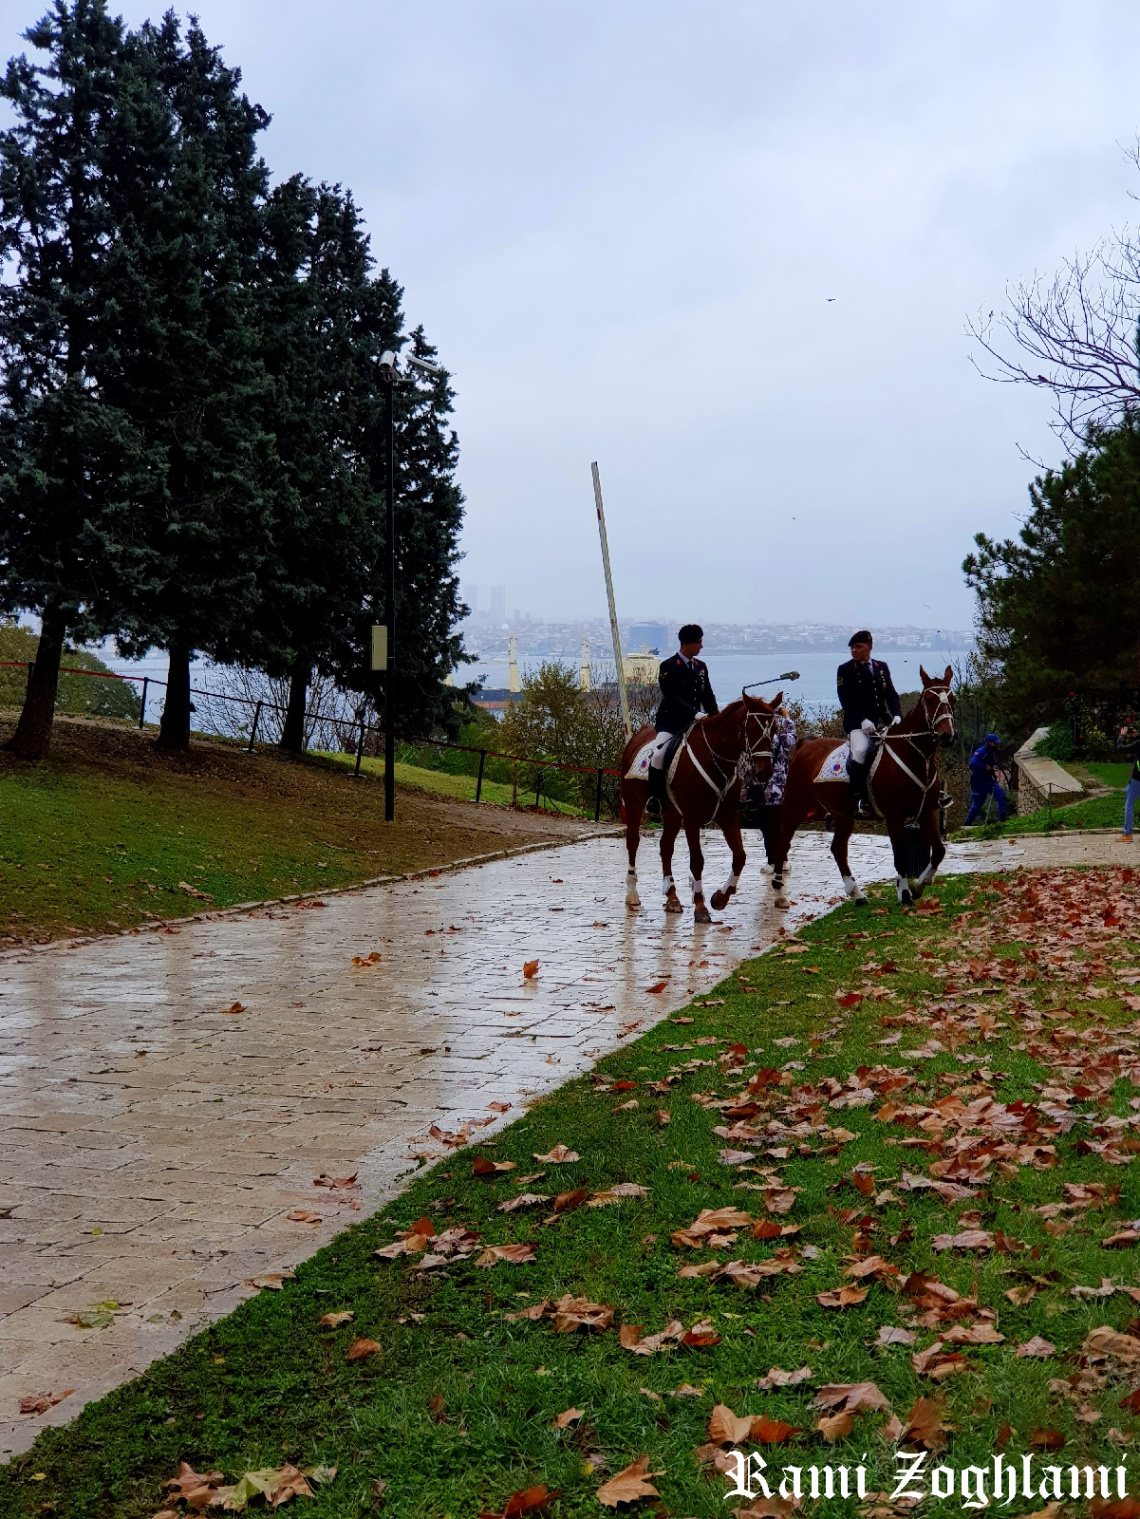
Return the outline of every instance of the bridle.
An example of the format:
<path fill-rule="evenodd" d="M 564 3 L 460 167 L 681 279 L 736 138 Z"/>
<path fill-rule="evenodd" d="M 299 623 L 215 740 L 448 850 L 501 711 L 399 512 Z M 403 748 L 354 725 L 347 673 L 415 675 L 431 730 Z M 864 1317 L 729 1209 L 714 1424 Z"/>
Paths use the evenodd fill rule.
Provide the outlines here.
<path fill-rule="evenodd" d="M 772 760 L 774 756 L 773 744 L 778 712 L 755 711 L 746 705 L 743 732 L 744 747 L 737 761 L 730 761 L 715 750 L 710 739 L 705 734 L 705 744 L 721 784 L 711 777 L 693 751 L 690 734 L 678 751 L 678 760 L 681 753 L 687 751 L 696 771 L 717 796 L 719 804 L 739 774 L 742 761 L 748 760 L 755 774 L 758 761 L 765 759 Z"/>
<path fill-rule="evenodd" d="M 924 801 L 927 794 L 937 782 L 937 768 L 931 773 L 932 754 L 927 754 L 918 741 L 922 737 L 939 737 L 938 726 L 944 719 L 949 722 L 949 736 L 953 738 L 953 699 L 949 689 L 929 686 L 924 688 L 918 704 L 922 710 L 926 725 L 925 732 L 916 735 L 891 730 L 882 739 L 882 750 L 888 753 L 894 762 L 920 790 Z M 896 750 L 887 746 L 899 742 L 907 742 L 918 754 L 928 778 L 924 780 L 911 769 Z M 928 696 L 936 698 L 936 706 L 932 712 L 927 701 Z"/>

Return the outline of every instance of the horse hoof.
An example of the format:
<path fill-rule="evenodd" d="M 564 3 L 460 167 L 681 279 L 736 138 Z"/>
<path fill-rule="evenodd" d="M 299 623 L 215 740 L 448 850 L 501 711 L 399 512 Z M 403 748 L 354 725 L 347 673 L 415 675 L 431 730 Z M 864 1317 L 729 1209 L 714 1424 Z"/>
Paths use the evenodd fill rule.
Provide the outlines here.
<path fill-rule="evenodd" d="M 671 896 L 666 899 L 665 904 L 665 912 L 671 914 L 680 914 L 684 912 L 683 905 L 677 896 Z"/>
<path fill-rule="evenodd" d="M 915 879 L 909 879 L 908 882 L 909 891 L 914 901 L 920 899 L 925 889 L 925 885 L 919 882 Z"/>
<path fill-rule="evenodd" d="M 628 911 L 633 912 L 640 910 L 641 904 L 640 899 L 632 899 L 626 898 L 626 906 Z"/>
<path fill-rule="evenodd" d="M 909 889 L 904 889 L 899 894 L 898 902 L 900 906 L 913 906 L 914 900 Z"/>
<path fill-rule="evenodd" d="M 790 908 L 791 903 L 785 896 L 781 894 L 775 900 L 774 904 L 776 908 L 782 909 L 786 909 Z"/>
<path fill-rule="evenodd" d="M 867 897 L 863 892 L 859 892 L 851 898 L 855 906 L 865 906 L 869 902 Z"/>
<path fill-rule="evenodd" d="M 694 912 L 694 919 L 695 923 L 708 924 L 712 922 L 712 918 L 708 908 L 702 904 L 695 907 Z"/>
<path fill-rule="evenodd" d="M 727 905 L 730 899 L 728 894 L 718 890 L 712 896 L 710 900 L 710 905 L 714 911 L 722 911 Z"/>

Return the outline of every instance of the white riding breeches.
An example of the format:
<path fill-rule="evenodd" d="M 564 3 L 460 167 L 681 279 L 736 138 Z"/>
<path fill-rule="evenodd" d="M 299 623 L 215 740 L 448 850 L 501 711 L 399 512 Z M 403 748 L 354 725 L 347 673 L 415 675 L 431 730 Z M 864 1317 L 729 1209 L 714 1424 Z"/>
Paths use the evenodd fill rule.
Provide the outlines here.
<path fill-rule="evenodd" d="M 659 732 L 650 756 L 650 767 L 659 770 L 663 767 L 665 752 L 674 735 L 666 732 Z"/>
<path fill-rule="evenodd" d="M 855 763 L 860 764 L 865 762 L 872 742 L 871 736 L 859 729 L 855 729 L 848 734 L 848 740 L 852 759 Z"/>

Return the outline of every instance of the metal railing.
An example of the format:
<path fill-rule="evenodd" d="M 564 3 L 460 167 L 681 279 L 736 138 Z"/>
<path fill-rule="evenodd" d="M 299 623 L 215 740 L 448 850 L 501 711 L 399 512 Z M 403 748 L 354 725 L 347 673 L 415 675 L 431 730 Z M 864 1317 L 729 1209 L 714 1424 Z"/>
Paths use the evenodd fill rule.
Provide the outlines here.
<path fill-rule="evenodd" d="M 499 751 L 432 738 L 401 738 L 400 742 L 412 746 L 428 746 L 479 755 L 475 801 L 481 802 L 486 762 L 488 758 L 545 769 L 595 775 L 594 822 L 600 821 L 603 782 L 606 776 L 621 777 L 618 769 L 513 755 Z M 326 721 L 337 728 L 346 728 L 354 732 L 356 737 L 353 776 L 359 777 L 368 734 L 384 734 L 384 729 L 361 718 L 347 719 L 321 712 L 302 713 L 303 720 Z M 190 694 L 225 702 L 235 702 L 254 708 L 246 752 L 253 753 L 261 717 L 265 710 L 283 713 L 289 710 L 284 705 L 264 699 L 238 696 L 191 687 Z M 58 673 L 141 683 L 139 729 L 145 726 L 147 698 L 150 685 L 166 687 L 169 683 L 154 677 L 129 675 L 61 666 Z M 0 661 L 0 668 L 26 668 L 30 680 L 33 662 Z M 539 805 L 541 778 L 535 792 L 535 807 Z"/>

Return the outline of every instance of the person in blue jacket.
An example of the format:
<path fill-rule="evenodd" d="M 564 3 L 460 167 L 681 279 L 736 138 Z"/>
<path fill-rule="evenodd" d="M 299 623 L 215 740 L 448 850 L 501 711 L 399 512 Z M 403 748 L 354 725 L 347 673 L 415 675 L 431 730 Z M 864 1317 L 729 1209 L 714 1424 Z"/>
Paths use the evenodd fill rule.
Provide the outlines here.
<path fill-rule="evenodd" d="M 971 794 L 971 804 L 965 822 L 968 827 L 981 815 L 986 801 L 991 795 L 995 798 L 1000 820 L 1005 821 L 1007 814 L 1007 796 L 997 779 L 996 768 L 999 755 L 999 739 L 997 733 L 990 733 L 974 751 L 969 762 Z"/>
<path fill-rule="evenodd" d="M 1140 797 L 1140 736 L 1131 720 L 1119 730 L 1116 746 L 1133 763 L 1127 785 L 1125 799 L 1124 828 L 1120 840 L 1128 843 L 1132 842 L 1135 803 Z"/>

